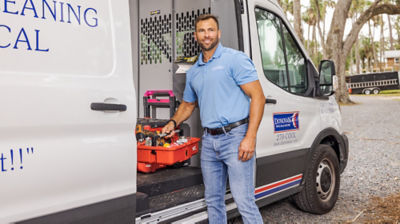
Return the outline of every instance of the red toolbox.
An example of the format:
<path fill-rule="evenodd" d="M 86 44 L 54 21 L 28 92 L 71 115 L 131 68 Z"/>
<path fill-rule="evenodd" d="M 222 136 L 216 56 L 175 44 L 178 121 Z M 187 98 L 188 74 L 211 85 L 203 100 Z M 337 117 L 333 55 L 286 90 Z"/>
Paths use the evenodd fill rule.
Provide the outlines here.
<path fill-rule="evenodd" d="M 163 146 L 151 146 L 145 145 L 145 141 L 142 142 L 138 142 L 137 149 L 137 154 L 138 170 L 145 173 L 155 172 L 158 169 L 168 166 L 174 165 L 185 162 L 189 159 L 199 151 L 199 144 L 200 138 L 190 137 L 186 137 L 187 142 L 178 144 L 179 140 L 174 142 L 167 147 Z"/>
<path fill-rule="evenodd" d="M 169 121 L 167 120 L 150 118 L 150 106 L 153 110 L 153 117 L 155 117 L 155 109 L 159 107 L 165 107 L 170 108 L 170 115 L 172 116 L 175 110 L 175 98 L 171 90 L 153 90 L 145 92 L 144 100 L 145 118 L 139 118 L 136 127 L 137 149 L 137 167 L 138 171 L 146 173 L 154 172 L 158 169 L 168 166 L 179 166 L 183 164 L 199 151 L 199 138 L 191 137 L 183 137 L 190 135 L 190 129 L 187 124 L 183 124 L 176 128 L 181 132 L 175 134 L 172 138 L 164 139 L 159 136 L 163 127 Z M 158 99 L 159 96 L 168 96 L 170 99 Z"/>
<path fill-rule="evenodd" d="M 197 153 L 199 149 L 198 146 L 199 138 L 188 137 L 187 142 L 179 145 L 176 143 L 171 144 L 169 147 L 157 146 L 146 146 L 143 142 L 138 144 L 138 162 L 145 163 L 154 163 L 164 165 L 172 165 L 178 162 L 182 162 L 190 159 L 193 155 Z"/>

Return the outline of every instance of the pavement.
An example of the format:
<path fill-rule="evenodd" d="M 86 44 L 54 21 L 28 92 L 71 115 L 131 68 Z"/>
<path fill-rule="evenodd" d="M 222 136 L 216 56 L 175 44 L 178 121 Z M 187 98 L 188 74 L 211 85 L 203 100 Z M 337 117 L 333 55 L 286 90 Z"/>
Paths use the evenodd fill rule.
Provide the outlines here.
<path fill-rule="evenodd" d="M 368 96 L 358 95 L 350 97 L 357 104 L 346 106 L 341 106 L 343 130 L 349 138 L 350 145 L 349 160 L 347 167 L 341 176 L 341 183 L 338 201 L 332 211 L 323 215 L 315 215 L 300 211 L 287 199 L 269 205 L 260 209 L 265 223 L 395 223 L 400 223 L 400 206 L 396 206 L 400 203 L 400 96 L 393 97 L 381 96 Z M 242 223 L 239 219 L 233 223 Z M 387 215 L 384 211 L 391 211 Z"/>

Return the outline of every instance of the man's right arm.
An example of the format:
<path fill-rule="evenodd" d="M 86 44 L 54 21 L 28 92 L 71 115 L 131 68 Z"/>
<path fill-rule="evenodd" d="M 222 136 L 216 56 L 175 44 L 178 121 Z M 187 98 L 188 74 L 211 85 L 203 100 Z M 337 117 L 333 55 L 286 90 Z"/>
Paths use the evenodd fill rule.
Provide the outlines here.
<path fill-rule="evenodd" d="M 175 121 L 177 126 L 183 122 L 184 121 L 188 119 L 194 110 L 196 105 L 196 101 L 191 103 L 184 101 L 182 101 L 176 112 L 172 118 L 170 119 Z M 174 135 L 173 129 L 174 130 L 175 129 L 175 125 L 174 122 L 170 121 L 163 127 L 162 132 L 163 133 L 171 133 L 167 136 L 170 137 Z"/>

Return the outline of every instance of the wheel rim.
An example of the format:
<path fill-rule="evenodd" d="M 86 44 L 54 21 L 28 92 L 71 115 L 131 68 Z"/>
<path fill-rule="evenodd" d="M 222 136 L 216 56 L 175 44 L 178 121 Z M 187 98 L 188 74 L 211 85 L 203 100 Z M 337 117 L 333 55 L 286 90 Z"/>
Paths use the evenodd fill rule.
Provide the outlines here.
<path fill-rule="evenodd" d="M 380 91 L 376 89 L 374 90 L 373 91 L 374 94 L 378 94 L 379 92 Z"/>
<path fill-rule="evenodd" d="M 332 164 L 329 160 L 325 159 L 321 161 L 321 162 L 318 166 L 316 180 L 316 188 L 318 196 L 322 201 L 328 201 L 332 197 L 335 187 L 335 174 L 334 169 Z"/>
<path fill-rule="evenodd" d="M 365 90 L 365 94 L 368 95 L 370 94 L 370 90 Z"/>

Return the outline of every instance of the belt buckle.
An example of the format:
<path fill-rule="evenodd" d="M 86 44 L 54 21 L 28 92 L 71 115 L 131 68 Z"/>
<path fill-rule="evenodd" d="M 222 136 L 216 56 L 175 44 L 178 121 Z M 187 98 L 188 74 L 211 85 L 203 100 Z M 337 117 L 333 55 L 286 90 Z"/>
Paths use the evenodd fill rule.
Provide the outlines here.
<path fill-rule="evenodd" d="M 220 134 L 220 132 L 218 128 L 212 130 L 212 135 L 216 135 Z"/>
<path fill-rule="evenodd" d="M 218 128 L 212 129 L 208 129 L 207 127 L 207 132 L 212 135 L 216 135 L 220 134 L 220 132 Z"/>

